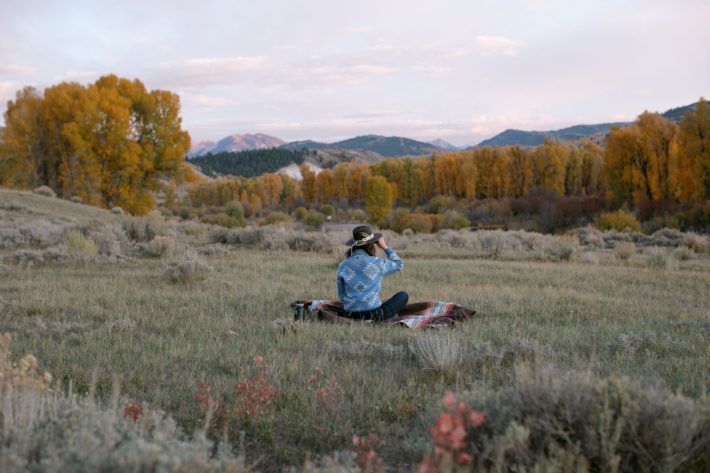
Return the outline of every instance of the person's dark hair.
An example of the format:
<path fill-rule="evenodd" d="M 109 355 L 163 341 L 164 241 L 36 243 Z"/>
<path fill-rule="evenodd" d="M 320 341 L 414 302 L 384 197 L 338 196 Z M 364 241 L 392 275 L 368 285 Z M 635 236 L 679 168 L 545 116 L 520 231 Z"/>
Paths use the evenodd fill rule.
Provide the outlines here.
<path fill-rule="evenodd" d="M 346 253 L 346 257 L 350 257 L 351 256 L 354 249 L 361 249 L 365 250 L 367 254 L 371 256 L 375 256 L 376 254 L 376 245 L 373 243 L 369 243 L 369 244 L 361 246 L 352 247 L 348 249 Z"/>

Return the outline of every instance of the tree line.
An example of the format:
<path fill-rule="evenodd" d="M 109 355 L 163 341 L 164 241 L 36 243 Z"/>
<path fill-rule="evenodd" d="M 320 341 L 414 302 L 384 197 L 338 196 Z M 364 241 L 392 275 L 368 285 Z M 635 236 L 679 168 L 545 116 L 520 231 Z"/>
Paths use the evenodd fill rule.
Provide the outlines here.
<path fill-rule="evenodd" d="M 269 174 L 250 179 L 225 179 L 193 186 L 189 194 L 194 205 L 225 205 L 230 199 L 239 200 L 252 215 L 266 209 L 290 209 L 298 205 L 316 207 L 328 204 L 343 208 L 366 207 L 372 222 L 382 221 L 392 206 L 413 207 L 427 203 L 436 196 L 447 196 L 458 200 L 522 199 L 534 191 L 542 190 L 566 197 L 601 197 L 612 207 L 673 202 L 702 202 L 710 199 L 710 116 L 707 102 L 701 98 L 694 111 L 688 111 L 678 125 L 658 114 L 645 112 L 630 126 L 612 128 L 604 148 L 587 139 L 569 144 L 547 139 L 543 145 L 531 148 L 516 146 L 474 149 L 419 158 L 391 158 L 372 165 L 351 161 L 316 173 L 304 165 L 300 166 L 303 179 L 299 182 L 284 176 Z"/>
<path fill-rule="evenodd" d="M 282 148 L 270 148 L 272 149 L 249 150 L 234 152 L 209 153 L 205 155 L 191 158 L 190 162 L 199 166 L 203 173 L 211 176 L 222 175 L 230 175 L 252 177 L 276 170 L 294 163 L 301 165 L 308 150 L 290 150 Z"/>
<path fill-rule="evenodd" d="M 383 221 L 392 206 L 412 208 L 423 205 L 440 196 L 463 202 L 509 199 L 523 200 L 541 190 L 562 197 L 603 199 L 609 207 L 658 205 L 693 202 L 705 205 L 710 199 L 710 115 L 707 102 L 703 99 L 676 124 L 656 113 L 642 113 L 631 126 L 611 129 L 604 147 L 587 140 L 565 144 L 551 139 L 536 147 L 509 146 L 433 154 L 422 158 L 390 158 L 375 164 L 348 161 L 316 173 L 304 164 L 300 166 L 302 181 L 271 173 L 250 177 L 222 178 L 190 185 L 187 194 L 192 206 L 224 206 L 233 201 L 241 202 L 248 217 L 270 210 L 290 210 L 299 206 L 318 207 L 328 204 L 340 208 L 366 208 L 372 222 Z M 195 179 L 184 157 L 191 141 L 187 132 L 182 130 L 178 96 L 168 91 L 148 90 L 142 82 L 108 75 L 91 84 L 61 83 L 40 92 L 29 86 L 18 92 L 5 113 L 6 126 L 0 146 L 0 185 L 24 188 L 48 185 L 62 197 L 78 196 L 87 203 L 105 207 L 120 206 L 133 213 L 145 213 L 156 205 L 152 197 L 157 190 L 173 191 L 173 184 Z M 239 173 L 255 173 L 279 163 L 304 163 L 305 151 L 272 150 L 265 159 L 264 151 L 236 153 L 232 159 L 222 159 L 217 155 L 195 159 L 213 166 L 245 166 Z M 231 171 L 214 167 L 213 172 Z"/>

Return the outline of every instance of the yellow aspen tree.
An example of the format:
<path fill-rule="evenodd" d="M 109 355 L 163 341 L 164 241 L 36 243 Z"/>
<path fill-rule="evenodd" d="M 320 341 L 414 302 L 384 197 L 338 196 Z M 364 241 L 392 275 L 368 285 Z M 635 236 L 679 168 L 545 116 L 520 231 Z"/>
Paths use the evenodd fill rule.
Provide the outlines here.
<path fill-rule="evenodd" d="M 43 135 L 47 131 L 41 122 L 43 99 L 37 90 L 31 87 L 26 87 L 16 93 L 15 99 L 8 102 L 6 111 L 4 115 L 6 129 L 0 142 L 0 185 L 21 188 L 35 187 L 48 182 L 48 173 L 45 148 L 46 140 Z"/>
<path fill-rule="evenodd" d="M 283 181 L 279 174 L 268 173 L 263 176 L 263 180 L 265 188 L 265 192 L 267 197 L 266 205 L 273 209 L 280 205 L 283 191 Z"/>
<path fill-rule="evenodd" d="M 474 199 L 476 195 L 477 170 L 474 152 L 467 151 L 458 153 L 456 157 L 456 170 L 454 179 L 456 196 L 465 199 Z"/>
<path fill-rule="evenodd" d="M 564 186 L 566 162 L 569 154 L 568 149 L 559 143 L 546 138 L 544 144 L 536 148 L 532 155 L 533 171 L 533 182 L 534 186 L 543 187 L 554 191 L 561 195 L 564 195 Z"/>
<path fill-rule="evenodd" d="M 570 148 L 569 158 L 567 162 L 565 174 L 565 195 L 570 196 L 579 196 L 583 194 L 582 175 L 582 159 L 579 151 L 575 145 Z"/>
<path fill-rule="evenodd" d="M 642 138 L 636 126 L 625 128 L 613 128 L 610 132 L 606 145 L 605 168 L 607 182 L 606 187 L 610 193 L 610 197 L 617 202 L 627 202 L 638 203 L 654 199 L 648 184 L 648 165 L 642 143 Z"/>
<path fill-rule="evenodd" d="M 367 180 L 366 189 L 366 209 L 369 222 L 375 224 L 379 223 L 385 218 L 392 206 L 393 201 L 391 186 L 383 176 L 372 176 Z"/>
<path fill-rule="evenodd" d="M 652 200 L 667 200 L 671 198 L 671 194 L 669 178 L 671 145 L 676 132 L 676 126 L 658 113 L 643 112 L 637 119 L 634 126 L 638 129 L 648 169 L 647 184 Z"/>
<path fill-rule="evenodd" d="M 492 197 L 499 199 L 506 197 L 508 195 L 510 183 L 510 176 L 508 172 L 509 167 L 508 162 L 509 159 L 508 148 L 501 147 L 494 149 L 494 157 L 492 165 L 492 172 L 491 181 L 493 194 Z"/>
<path fill-rule="evenodd" d="M 602 193 L 604 189 L 604 176 L 603 151 L 601 147 L 590 140 L 582 140 L 577 147 L 581 160 L 581 178 L 582 194 L 590 196 Z"/>
<path fill-rule="evenodd" d="M 315 185 L 316 189 L 316 199 L 318 203 L 322 204 L 333 201 L 336 196 L 335 181 L 333 172 L 329 169 L 323 169 L 316 177 L 316 181 Z"/>
<path fill-rule="evenodd" d="M 304 200 L 307 204 L 315 204 L 317 199 L 316 192 L 316 175 L 307 164 L 303 163 L 300 167 L 300 171 L 302 176 L 301 187 L 302 192 Z"/>
<path fill-rule="evenodd" d="M 520 197 L 526 194 L 532 186 L 533 174 L 530 153 L 519 146 L 513 146 L 508 151 L 508 169 L 507 173 L 509 176 L 509 196 L 514 197 Z"/>
<path fill-rule="evenodd" d="M 701 98 L 696 106 L 696 110 L 687 112 L 682 119 L 679 126 L 677 135 L 672 148 L 671 183 L 673 195 L 680 200 L 688 200 L 701 199 L 710 200 L 710 113 L 707 101 Z"/>
<path fill-rule="evenodd" d="M 402 158 L 402 181 L 398 186 L 398 197 L 402 205 L 409 206 L 413 206 L 417 204 L 420 198 L 421 192 L 421 186 L 420 177 L 416 169 L 415 161 L 410 157 Z"/>
<path fill-rule="evenodd" d="M 477 184 L 476 186 L 478 198 L 484 199 L 489 198 L 494 198 L 496 195 L 495 187 L 497 179 L 494 175 L 495 170 L 496 151 L 491 147 L 485 147 L 475 151 L 477 174 Z"/>

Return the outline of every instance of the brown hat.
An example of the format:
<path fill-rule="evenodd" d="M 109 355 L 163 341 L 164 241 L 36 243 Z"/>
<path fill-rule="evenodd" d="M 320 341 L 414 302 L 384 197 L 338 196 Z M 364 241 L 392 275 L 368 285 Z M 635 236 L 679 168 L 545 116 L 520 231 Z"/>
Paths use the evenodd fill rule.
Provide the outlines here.
<path fill-rule="evenodd" d="M 347 241 L 346 244 L 347 246 L 356 247 L 364 246 L 371 243 L 377 243 L 382 236 L 382 233 L 374 233 L 369 226 L 358 226 L 353 229 L 353 238 Z"/>

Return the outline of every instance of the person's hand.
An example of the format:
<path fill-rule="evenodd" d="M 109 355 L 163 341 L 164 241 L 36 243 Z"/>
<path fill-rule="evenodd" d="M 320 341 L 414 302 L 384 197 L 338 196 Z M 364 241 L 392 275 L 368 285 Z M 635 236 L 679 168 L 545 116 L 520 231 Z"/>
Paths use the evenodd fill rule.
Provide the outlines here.
<path fill-rule="evenodd" d="M 377 245 L 378 247 L 384 250 L 384 249 L 388 248 L 388 247 L 385 241 L 384 236 L 383 236 L 378 240 Z"/>

